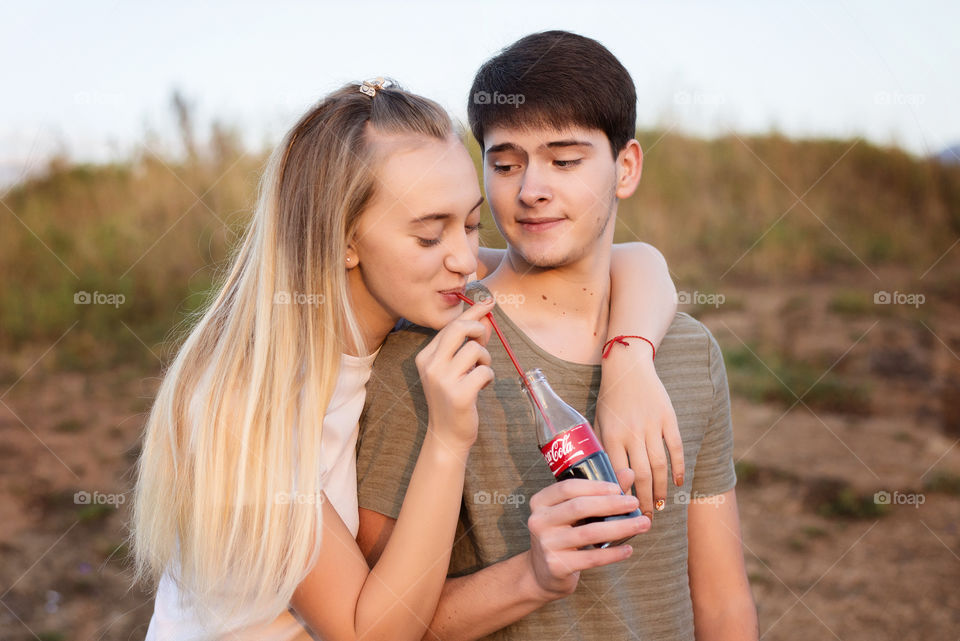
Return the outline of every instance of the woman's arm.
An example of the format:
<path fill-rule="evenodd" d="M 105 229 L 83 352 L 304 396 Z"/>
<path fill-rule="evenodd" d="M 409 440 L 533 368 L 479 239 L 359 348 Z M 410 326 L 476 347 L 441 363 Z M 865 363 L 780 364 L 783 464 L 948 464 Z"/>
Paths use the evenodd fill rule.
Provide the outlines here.
<path fill-rule="evenodd" d="M 602 363 L 602 375 L 597 410 L 597 422 L 601 437 L 615 470 L 631 467 L 636 474 L 635 487 L 643 513 L 652 516 L 659 501 L 665 501 L 667 490 L 667 462 L 664 440 L 669 450 L 674 482 L 681 486 L 684 472 L 683 451 L 676 416 L 669 398 L 655 370 L 651 346 L 639 339 L 625 339 L 628 345 L 614 343 Z M 676 291 L 665 260 L 659 251 L 648 243 L 634 242 L 614 245 L 611 262 L 611 301 L 607 340 L 618 336 L 640 335 L 658 346 L 673 321 L 676 310 Z"/>
<path fill-rule="evenodd" d="M 477 340 L 486 334 L 480 319 L 493 305 L 477 303 L 439 333 L 418 355 L 416 360 L 429 408 L 428 429 L 393 534 L 375 566 L 370 570 L 354 538 L 324 496 L 323 504 L 322 541 L 318 560 L 296 591 L 291 604 L 322 639 L 338 640 L 420 639 L 433 617 L 445 579 L 461 502 L 465 463 L 477 429 L 476 395 L 493 378 L 489 354 Z"/>

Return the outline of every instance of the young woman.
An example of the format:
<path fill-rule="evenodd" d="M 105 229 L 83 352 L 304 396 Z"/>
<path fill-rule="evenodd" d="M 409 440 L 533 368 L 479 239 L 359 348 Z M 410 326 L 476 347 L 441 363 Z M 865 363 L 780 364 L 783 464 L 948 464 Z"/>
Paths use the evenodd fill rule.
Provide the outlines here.
<path fill-rule="evenodd" d="M 433 615 L 445 577 L 461 499 L 465 461 L 478 427 L 476 396 L 492 378 L 481 318 L 492 306 L 479 304 L 463 311 L 454 293 L 485 268 L 477 261 L 481 197 L 474 166 L 445 113 L 436 103 L 393 87 L 350 84 L 326 97 L 297 123 L 269 159 L 254 216 L 221 289 L 195 325 L 165 375 L 146 427 L 135 495 L 132 534 L 138 579 L 160 580 L 147 639 L 310 639 L 309 629 L 323 639 L 420 639 Z M 368 567 L 354 540 L 358 525 L 354 450 L 364 391 L 378 347 L 400 318 L 441 330 L 416 359 L 429 405 L 429 428 L 393 536 L 373 568 Z M 673 316 L 673 289 L 658 252 L 637 244 L 621 252 L 614 265 L 614 330 L 618 318 L 630 318 L 629 333 L 646 332 L 658 342 Z M 671 410 L 654 373 L 644 399 L 620 398 L 618 408 L 647 400 L 658 420 L 645 422 L 643 435 L 660 445 Z M 634 377 L 651 377 L 652 366 L 629 370 L 650 356 L 638 350 L 633 357 L 620 357 L 623 371 Z M 640 288 L 638 310 L 617 303 L 631 287 Z M 616 520 L 597 536 L 609 541 L 631 524 Z M 428 221 L 444 221 L 441 238 L 424 236 Z"/>

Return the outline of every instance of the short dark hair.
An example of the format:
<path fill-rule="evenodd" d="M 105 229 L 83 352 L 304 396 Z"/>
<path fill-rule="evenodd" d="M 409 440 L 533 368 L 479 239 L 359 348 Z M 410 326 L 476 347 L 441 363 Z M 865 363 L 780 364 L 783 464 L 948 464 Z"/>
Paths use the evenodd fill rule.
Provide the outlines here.
<path fill-rule="evenodd" d="M 635 135 L 636 121 L 636 91 L 630 74 L 613 54 L 596 40 L 566 31 L 552 30 L 528 35 L 504 49 L 481 66 L 474 78 L 468 103 L 468 118 L 471 129 L 482 148 L 485 131 L 494 126 L 519 127 L 550 127 L 579 126 L 602 130 L 609 140 L 614 158 Z"/>

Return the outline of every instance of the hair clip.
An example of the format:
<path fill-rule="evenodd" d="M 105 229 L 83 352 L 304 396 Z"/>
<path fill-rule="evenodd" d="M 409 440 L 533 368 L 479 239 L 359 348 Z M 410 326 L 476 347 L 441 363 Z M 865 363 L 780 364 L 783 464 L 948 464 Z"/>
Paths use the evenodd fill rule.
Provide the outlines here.
<path fill-rule="evenodd" d="M 371 97 L 375 96 L 377 91 L 393 84 L 381 77 L 379 77 L 373 80 L 367 80 L 363 81 L 359 88 L 360 92 Z"/>

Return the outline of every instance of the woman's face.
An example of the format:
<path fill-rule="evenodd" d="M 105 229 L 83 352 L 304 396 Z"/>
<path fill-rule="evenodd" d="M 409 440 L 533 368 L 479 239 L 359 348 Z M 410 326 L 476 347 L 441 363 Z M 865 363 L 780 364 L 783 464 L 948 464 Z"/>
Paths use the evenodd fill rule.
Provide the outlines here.
<path fill-rule="evenodd" d="M 480 208 L 482 198 L 473 162 L 462 143 L 452 136 L 444 140 L 412 135 L 374 136 L 378 161 L 376 192 L 373 202 L 361 215 L 356 232 L 348 242 L 347 265 L 354 308 L 360 322 L 393 324 L 401 317 L 420 325 L 440 329 L 460 314 L 461 303 L 454 293 L 462 291 L 477 267 Z"/>

